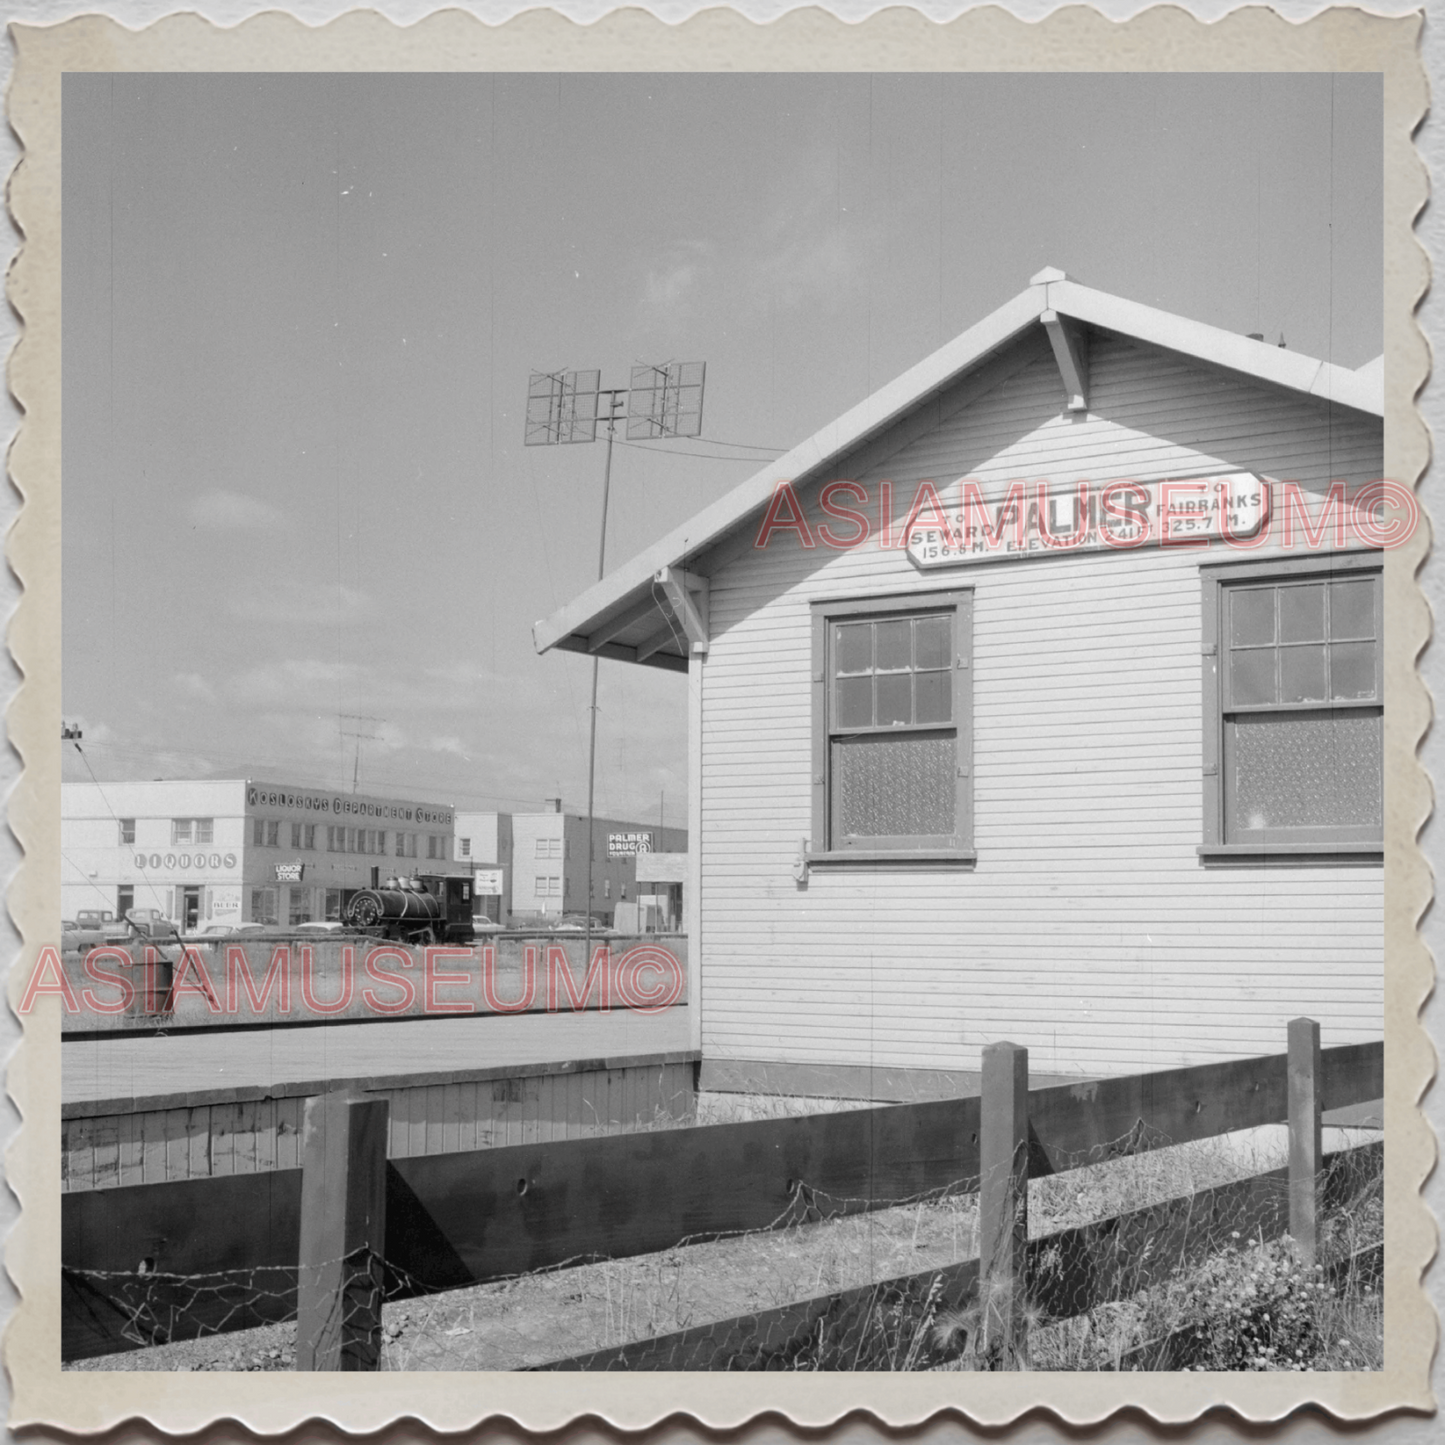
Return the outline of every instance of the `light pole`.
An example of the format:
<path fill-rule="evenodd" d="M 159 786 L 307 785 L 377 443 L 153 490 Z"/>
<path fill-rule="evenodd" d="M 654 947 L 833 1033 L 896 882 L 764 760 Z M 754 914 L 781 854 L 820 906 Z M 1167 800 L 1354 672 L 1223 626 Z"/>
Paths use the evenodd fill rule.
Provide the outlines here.
<path fill-rule="evenodd" d="M 605 575 L 606 530 L 615 427 L 621 407 L 627 402 L 627 440 L 650 440 L 701 435 L 705 362 L 671 362 L 660 365 L 634 365 L 628 388 L 602 389 L 598 370 L 531 374 L 529 382 L 524 442 L 528 445 L 572 444 L 595 441 L 601 398 L 605 397 L 606 446 L 598 561 L 598 581 Z M 583 963 L 584 970 L 590 965 L 593 897 L 595 762 L 599 654 L 593 652 L 589 737 L 587 823 L 587 857 Z"/>

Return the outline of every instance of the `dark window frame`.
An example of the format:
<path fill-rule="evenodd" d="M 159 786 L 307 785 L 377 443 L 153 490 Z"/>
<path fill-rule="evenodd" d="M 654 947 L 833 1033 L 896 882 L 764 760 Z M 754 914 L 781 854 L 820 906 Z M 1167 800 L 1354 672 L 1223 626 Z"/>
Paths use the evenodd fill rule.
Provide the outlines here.
<path fill-rule="evenodd" d="M 814 601 L 811 605 L 812 712 L 810 864 L 922 864 L 971 865 L 975 859 L 973 781 L 973 591 L 972 587 Z M 861 730 L 836 727 L 830 630 L 837 621 L 890 620 L 948 612 L 953 616 L 952 721 L 949 725 L 911 724 L 904 728 L 874 728 L 866 730 L 894 736 L 953 733 L 955 742 L 955 831 L 946 837 L 898 835 L 896 839 L 869 839 L 865 846 L 832 844 L 830 812 L 831 802 L 830 743 L 841 732 L 857 733 Z"/>
<path fill-rule="evenodd" d="M 1376 549 L 1201 565 L 1202 760 L 1203 841 L 1198 850 L 1202 859 L 1332 858 L 1377 861 L 1383 857 L 1383 802 L 1381 831 L 1372 837 L 1360 824 L 1292 830 L 1279 829 L 1267 839 L 1242 841 L 1227 836 L 1227 794 L 1231 758 L 1229 720 L 1240 715 L 1332 713 L 1377 714 L 1383 717 L 1384 604 L 1383 593 L 1383 553 Z M 1371 700 L 1343 700 L 1314 704 L 1232 705 L 1226 674 L 1228 651 L 1224 612 L 1229 592 L 1251 586 L 1335 579 L 1351 575 L 1375 578 L 1376 654 L 1376 697 Z M 1381 764 L 1383 788 L 1383 735 Z"/>

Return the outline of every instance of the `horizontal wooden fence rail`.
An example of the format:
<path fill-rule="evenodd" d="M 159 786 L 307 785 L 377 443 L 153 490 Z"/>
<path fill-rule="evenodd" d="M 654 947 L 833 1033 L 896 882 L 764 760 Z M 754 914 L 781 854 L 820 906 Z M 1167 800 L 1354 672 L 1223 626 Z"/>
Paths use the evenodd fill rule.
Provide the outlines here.
<path fill-rule="evenodd" d="M 389 1160 L 385 1165 L 385 1259 L 425 1290 L 482 1283 L 575 1261 L 636 1256 L 731 1234 L 879 1209 L 941 1193 L 979 1190 L 981 1101 L 975 1097 L 700 1128 L 693 1127 Z M 296 1267 L 301 1230 L 302 1170 L 292 1169 L 62 1195 L 62 1358 L 73 1359 L 216 1330 L 237 1329 L 294 1315 Z M 1035 1176 L 1286 1119 L 1290 1108 L 1287 1054 L 1034 1091 L 1027 1096 L 1028 1174 Z M 1322 1050 L 1316 1100 L 1323 1111 L 1369 1102 L 1383 1094 L 1383 1044 Z"/>
<path fill-rule="evenodd" d="M 976 1299 L 980 1260 L 973 1258 L 953 1265 L 892 1279 L 533 1367 L 538 1371 L 790 1369 L 806 1350 L 809 1369 L 872 1368 L 930 1368 L 953 1357 L 956 1351 L 928 1334 L 925 1323 Z M 1025 1267 L 1035 1284 L 1029 1302 L 1045 1317 L 1062 1320 L 1150 1287 L 1179 1269 L 1202 1262 L 1211 1241 L 1203 1222 L 1226 1217 L 1244 1235 L 1273 1241 L 1288 1227 L 1288 1170 L 1283 1168 L 1127 1214 L 1028 1240 Z M 1326 1156 L 1327 1180 L 1340 1180 L 1354 1169 L 1379 1167 L 1383 1150 L 1378 1142 Z M 1377 1248 L 1368 1251 L 1364 1268 L 1378 1279 Z M 1333 1202 L 1335 1186 L 1326 1185 L 1326 1203 Z"/>

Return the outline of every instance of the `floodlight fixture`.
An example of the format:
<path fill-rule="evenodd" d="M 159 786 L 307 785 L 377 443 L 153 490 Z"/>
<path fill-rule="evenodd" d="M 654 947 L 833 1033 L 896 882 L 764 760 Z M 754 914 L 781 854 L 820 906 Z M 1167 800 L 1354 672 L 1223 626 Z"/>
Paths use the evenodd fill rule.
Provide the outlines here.
<path fill-rule="evenodd" d="M 600 370 L 531 373 L 529 381 L 524 441 L 526 445 L 589 443 L 596 439 Z"/>
<path fill-rule="evenodd" d="M 648 440 L 672 437 L 698 437 L 701 433 L 705 362 L 674 362 L 658 365 L 635 365 L 631 372 L 626 436 L 628 440 Z"/>

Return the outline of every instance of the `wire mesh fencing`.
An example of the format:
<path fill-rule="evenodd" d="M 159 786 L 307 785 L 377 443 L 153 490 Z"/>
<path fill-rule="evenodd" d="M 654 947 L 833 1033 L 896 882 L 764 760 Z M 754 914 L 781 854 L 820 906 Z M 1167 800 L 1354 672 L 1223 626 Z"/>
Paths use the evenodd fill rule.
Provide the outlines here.
<path fill-rule="evenodd" d="M 983 1347 L 989 1309 L 1016 1308 L 1023 1321 L 1022 1368 L 1054 1370 L 1380 1368 L 1383 1152 L 1378 1144 L 1331 1156 L 1320 1184 L 1321 1224 L 1316 1261 L 1306 1264 L 1288 1238 L 1288 1176 L 1270 1154 L 1219 1141 L 1175 1147 L 1134 1133 L 1078 1153 L 1062 1170 L 1029 1180 L 1024 1268 L 1003 1279 L 980 1257 L 979 1177 L 969 1175 L 922 1194 L 896 1199 L 838 1195 L 798 1179 L 785 1209 L 766 1227 L 679 1240 L 672 1248 L 630 1258 L 575 1257 L 545 1269 L 440 1290 L 369 1248 L 328 1263 L 345 1281 L 325 1318 L 308 1326 L 362 1340 L 380 1369 L 912 1370 L 989 1368 L 997 1363 Z M 217 1337 L 237 1329 L 270 1326 L 257 1368 L 283 1368 L 314 1350 L 318 1340 L 296 1338 L 297 1270 L 271 1267 L 191 1276 L 66 1270 L 66 1287 L 121 1324 L 122 1337 L 164 1368 L 201 1348 L 232 1359 L 235 1346 Z"/>

